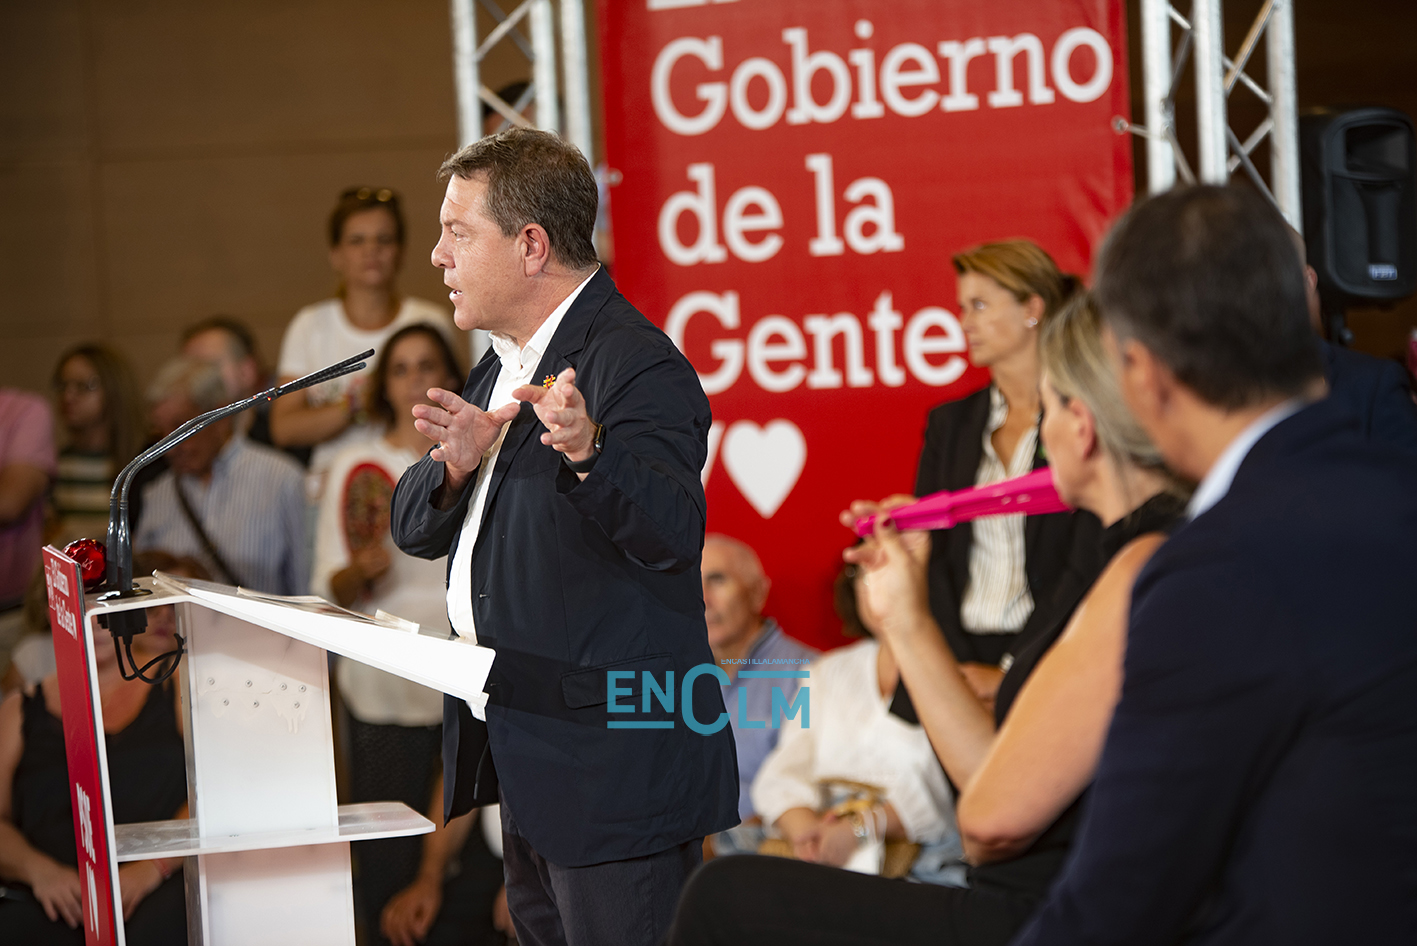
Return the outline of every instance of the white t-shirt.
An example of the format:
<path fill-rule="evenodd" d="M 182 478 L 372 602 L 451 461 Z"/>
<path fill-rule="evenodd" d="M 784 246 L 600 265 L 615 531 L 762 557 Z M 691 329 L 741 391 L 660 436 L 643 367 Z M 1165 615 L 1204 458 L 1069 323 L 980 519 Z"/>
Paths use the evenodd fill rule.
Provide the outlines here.
<path fill-rule="evenodd" d="M 328 472 L 328 485 L 320 502 L 311 588 L 315 594 L 332 600 L 331 578 L 351 562 L 351 538 L 377 536 L 392 560 L 389 570 L 375 583 L 369 595 L 355 602 L 352 609 L 371 614 L 380 609 L 419 624 L 420 632 L 447 639 L 451 631 L 443 604 L 445 562 L 414 558 L 397 549 L 392 540 L 387 521 L 389 499 L 400 476 L 421 455 L 392 446 L 380 435 L 340 450 L 332 457 Z M 347 658 L 338 658 L 335 675 L 346 704 L 354 716 L 365 723 L 411 726 L 433 725 L 442 721 L 442 693 Z M 346 498 L 352 484 L 357 495 Z M 360 471 L 367 465 L 378 469 Z M 378 486 L 382 470 L 383 487 Z"/>
<path fill-rule="evenodd" d="M 369 330 L 356 327 L 347 319 L 341 299 L 328 299 L 301 309 L 292 320 L 283 338 L 277 372 L 281 378 L 300 377 L 371 348 L 375 351 L 365 369 L 306 389 L 307 400 L 314 406 L 321 406 L 344 399 L 349 393 L 367 383 L 383 345 L 393 334 L 410 325 L 429 324 L 439 329 L 456 351 L 467 346 L 467 340 L 446 311 L 426 300 L 406 297 L 393 321 L 381 329 Z M 377 433 L 366 425 L 351 425 L 334 438 L 316 446 L 312 453 L 310 464 L 311 481 L 308 485 L 312 499 L 319 497 L 321 482 L 334 454 L 344 447 L 370 438 Z"/>

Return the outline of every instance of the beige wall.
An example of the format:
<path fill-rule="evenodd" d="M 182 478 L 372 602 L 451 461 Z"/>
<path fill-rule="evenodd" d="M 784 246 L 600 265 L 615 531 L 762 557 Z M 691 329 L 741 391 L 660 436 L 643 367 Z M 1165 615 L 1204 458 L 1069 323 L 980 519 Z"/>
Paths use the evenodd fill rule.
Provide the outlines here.
<path fill-rule="evenodd" d="M 274 361 L 285 324 L 298 307 L 329 295 L 335 283 L 326 256 L 325 220 L 339 192 L 352 184 L 391 186 L 403 195 L 410 236 L 401 285 L 407 293 L 447 303 L 438 274 L 428 263 L 441 189 L 433 179 L 437 164 L 456 144 L 448 0 L 234 0 L 109 2 L 7 0 L 0 10 L 0 188 L 6 213 L 0 241 L 0 383 L 43 390 L 59 351 L 78 340 L 106 338 L 127 353 L 144 376 L 173 352 L 181 326 L 220 311 L 246 320 L 256 329 L 268 361 Z M 507 81 L 526 68 L 507 55 L 488 69 L 487 81 Z"/>
<path fill-rule="evenodd" d="M 324 222 L 338 192 L 352 184 L 392 185 L 405 197 L 410 241 L 401 285 L 407 292 L 443 302 L 441 283 L 425 259 L 435 237 L 439 190 L 432 171 L 456 142 L 448 0 L 0 0 L 0 304 L 0 383 L 42 390 L 64 346 L 103 337 L 126 351 L 145 375 L 173 352 L 181 325 L 221 311 L 249 321 L 273 362 L 284 327 L 296 308 L 329 295 L 334 283 L 326 262 Z M 1393 105 L 1417 116 L 1417 4 L 1369 0 L 1296 0 L 1300 105 L 1348 102 Z M 1353 312 L 1359 347 L 1380 355 L 1396 354 L 1417 317 L 1417 299 L 1390 310 Z M 486 65 L 483 78 L 494 87 L 527 74 L 523 59 L 505 43 Z M 1258 1 L 1226 3 L 1229 45 L 1237 44 Z M 1248 127 L 1243 93 L 1236 93 L 1240 124 Z M 1136 31 L 1137 0 L 1127 0 L 1132 29 Z M 584 0 L 593 25 L 595 2 Z"/>

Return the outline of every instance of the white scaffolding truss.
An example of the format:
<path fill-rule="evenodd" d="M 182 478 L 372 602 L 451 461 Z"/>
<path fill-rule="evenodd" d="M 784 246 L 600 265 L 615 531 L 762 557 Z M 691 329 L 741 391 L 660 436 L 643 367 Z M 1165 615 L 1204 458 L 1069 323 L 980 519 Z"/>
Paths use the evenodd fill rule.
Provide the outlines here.
<path fill-rule="evenodd" d="M 1296 228 L 1302 230 L 1301 194 L 1295 76 L 1292 0 L 1265 0 L 1233 59 L 1225 54 L 1222 21 L 1222 0 L 1193 0 L 1189 17 L 1182 15 L 1169 0 L 1141 0 L 1142 52 L 1145 126 L 1119 121 L 1119 126 L 1142 136 L 1147 140 L 1148 191 L 1155 194 L 1172 188 L 1178 175 L 1184 182 L 1223 183 L 1240 167 Z M 1190 57 L 1194 58 L 1198 174 L 1193 171 L 1176 139 L 1175 96 L 1184 68 Z M 1227 100 L 1238 84 L 1257 97 L 1267 110 L 1267 116 L 1243 139 L 1228 125 Z M 1260 85 L 1245 70 L 1262 36 L 1266 40 L 1267 88 Z M 1265 181 L 1249 156 L 1266 136 L 1270 141 L 1271 163 L 1269 182 Z M 1173 25 L 1177 30 L 1173 55 Z"/>
<path fill-rule="evenodd" d="M 458 108 L 459 145 L 469 144 L 482 136 L 484 105 L 501 115 L 506 123 L 554 130 L 576 146 L 593 162 L 584 0 L 559 0 L 559 25 L 551 0 L 523 0 L 508 13 L 494 0 L 451 0 L 454 47 L 454 69 Z M 506 102 L 480 80 L 481 63 L 493 49 L 504 43 L 514 45 L 528 60 L 532 84 L 516 102 Z M 479 42 L 477 28 L 479 7 L 497 24 Z M 564 79 L 558 91 L 557 33 L 560 37 L 560 71 Z M 534 105 L 535 122 L 526 118 Z M 525 33 L 519 28 L 522 20 L 527 20 Z"/>
<path fill-rule="evenodd" d="M 1117 126 L 1146 138 L 1148 192 L 1157 193 L 1170 189 L 1179 177 L 1185 182 L 1224 183 L 1240 167 L 1296 228 L 1303 230 L 1294 59 L 1293 0 L 1264 0 L 1234 58 L 1225 54 L 1221 0 L 1193 0 L 1187 17 L 1169 0 L 1140 0 L 1145 126 L 1118 117 Z M 535 126 L 559 132 L 593 161 L 584 0 L 558 0 L 559 24 L 551 0 L 524 0 L 508 13 L 494 0 L 451 0 L 460 145 L 481 137 L 484 104 L 514 124 L 529 125 L 528 108 L 535 105 Z M 533 73 L 531 87 L 515 102 L 505 102 L 480 81 L 480 65 L 489 51 L 502 42 L 514 43 L 526 57 Z M 1196 95 L 1197 171 L 1193 171 L 1177 140 L 1175 94 L 1187 64 L 1193 57 Z M 1257 97 L 1267 110 L 1267 116 L 1242 139 L 1229 125 L 1227 101 L 1238 85 Z M 1266 43 L 1267 87 L 1259 84 L 1245 69 L 1263 36 Z M 1249 156 L 1268 137 L 1272 162 L 1266 182 Z M 497 25 L 478 43 L 476 10 L 480 6 Z M 559 31 L 563 96 L 558 96 L 556 38 Z M 526 17 L 530 40 L 516 27 Z"/>

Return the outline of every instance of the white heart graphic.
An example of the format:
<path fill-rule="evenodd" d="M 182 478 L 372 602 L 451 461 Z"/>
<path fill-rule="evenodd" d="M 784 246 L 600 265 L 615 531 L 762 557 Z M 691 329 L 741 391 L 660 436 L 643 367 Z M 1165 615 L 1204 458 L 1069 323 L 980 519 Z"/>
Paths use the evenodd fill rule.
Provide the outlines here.
<path fill-rule="evenodd" d="M 745 420 L 734 422 L 724 433 L 720 449 L 725 468 L 737 488 L 763 518 L 771 518 L 795 486 L 805 465 L 806 443 L 800 429 L 787 419 L 774 419 L 764 427 Z"/>

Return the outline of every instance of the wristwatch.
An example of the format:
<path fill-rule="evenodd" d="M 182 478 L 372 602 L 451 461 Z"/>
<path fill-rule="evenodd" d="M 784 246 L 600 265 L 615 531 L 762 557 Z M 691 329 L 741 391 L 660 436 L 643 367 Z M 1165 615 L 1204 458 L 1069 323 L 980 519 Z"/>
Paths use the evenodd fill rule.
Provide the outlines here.
<path fill-rule="evenodd" d="M 592 447 L 592 454 L 586 459 L 579 461 L 571 461 L 567 456 L 565 460 L 566 466 L 575 473 L 590 473 L 603 450 L 606 427 L 601 424 L 594 424 L 594 435 Z"/>

